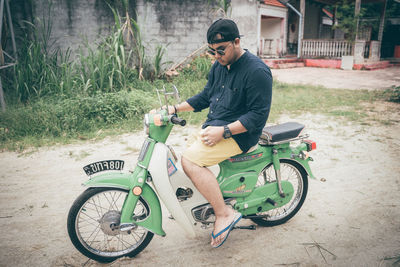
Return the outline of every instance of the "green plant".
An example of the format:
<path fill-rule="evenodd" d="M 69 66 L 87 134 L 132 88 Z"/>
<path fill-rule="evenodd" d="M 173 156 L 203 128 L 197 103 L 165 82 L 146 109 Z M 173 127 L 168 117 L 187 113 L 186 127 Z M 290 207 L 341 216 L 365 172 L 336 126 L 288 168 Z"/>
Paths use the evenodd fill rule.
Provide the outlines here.
<path fill-rule="evenodd" d="M 392 102 L 400 103 L 400 86 L 394 86 L 390 89 L 387 89 L 384 93 L 388 95 L 387 99 Z"/>
<path fill-rule="evenodd" d="M 163 67 L 164 65 L 172 63 L 171 61 L 163 62 L 163 58 L 165 54 L 166 50 L 166 48 L 161 45 L 158 45 L 156 48 L 156 53 L 155 53 L 153 66 L 154 72 L 154 78 L 160 78 L 163 73 Z"/>
<path fill-rule="evenodd" d="M 95 49 L 92 49 L 87 43 L 86 46 L 87 55 L 85 55 L 85 51 L 80 50 L 79 61 L 75 64 L 78 71 L 76 78 L 76 87 L 86 95 L 92 95 L 99 92 L 114 92 L 128 89 L 132 81 L 137 78 L 137 73 L 130 65 L 132 53 L 125 50 L 122 31 L 122 29 L 117 26 L 115 28 L 114 33 Z"/>
<path fill-rule="evenodd" d="M 110 7 L 114 15 L 115 24 L 121 31 L 125 45 L 130 49 L 132 49 L 134 56 L 134 63 L 136 68 L 138 72 L 138 77 L 140 80 L 144 79 L 143 73 L 146 57 L 145 51 L 145 47 L 143 44 L 142 37 L 139 25 L 134 19 L 130 17 L 128 10 L 129 8 L 129 4 L 127 0 L 123 0 L 123 4 L 125 11 L 125 21 L 121 26 L 121 18 L 118 12 L 114 8 Z"/>
<path fill-rule="evenodd" d="M 343 31 L 345 35 L 345 39 L 349 41 L 354 41 L 355 39 L 358 28 L 359 19 L 362 15 L 364 9 L 361 9 L 359 14 L 355 15 L 355 6 L 354 2 L 347 0 L 342 0 L 335 4 L 336 12 L 336 17 L 338 21 L 338 24 L 333 26 L 334 29 L 339 29 Z"/>
<path fill-rule="evenodd" d="M 195 76 L 195 77 L 200 79 L 204 79 L 208 77 L 208 74 L 212 65 L 212 61 L 208 55 L 204 55 L 196 57 L 192 61 L 192 62 L 182 69 L 182 73 L 185 75 L 190 75 Z"/>
<path fill-rule="evenodd" d="M 6 91 L 6 94 L 15 95 L 19 101 L 26 102 L 32 97 L 38 97 L 51 94 L 57 91 L 62 91 L 65 89 L 64 84 L 61 84 L 59 77 L 63 74 L 71 72 L 69 59 L 70 55 L 69 50 L 64 53 L 58 49 L 53 49 L 50 41 L 51 29 L 52 26 L 50 22 L 37 19 L 35 25 L 29 22 L 25 22 L 29 30 L 33 32 L 32 37 L 34 39 L 29 39 L 27 34 L 19 50 L 19 61 L 14 67 L 14 71 L 11 79 L 6 80 L 7 88 L 13 88 L 13 91 Z M 58 68 L 58 64 L 61 60 L 64 64 L 62 68 Z"/>
<path fill-rule="evenodd" d="M 114 93 L 105 93 L 100 95 L 83 97 L 77 96 L 73 98 L 60 99 L 54 98 L 41 99 L 28 105 L 11 106 L 7 111 L 0 114 L 0 143 L 5 143 L 9 141 L 19 141 L 28 137 L 45 138 L 63 137 L 66 138 L 75 138 L 83 134 L 99 131 L 99 129 L 112 127 L 123 121 L 140 121 L 144 113 L 153 108 L 153 98 L 148 92 L 137 91 L 131 92 L 122 91 Z"/>
<path fill-rule="evenodd" d="M 231 4 L 231 0 L 219 0 L 217 1 L 216 2 L 217 6 L 216 13 L 220 12 L 222 13 L 224 17 L 231 17 L 232 9 Z M 213 4 L 214 2 L 215 1 L 209 0 L 208 0 L 208 4 Z"/>

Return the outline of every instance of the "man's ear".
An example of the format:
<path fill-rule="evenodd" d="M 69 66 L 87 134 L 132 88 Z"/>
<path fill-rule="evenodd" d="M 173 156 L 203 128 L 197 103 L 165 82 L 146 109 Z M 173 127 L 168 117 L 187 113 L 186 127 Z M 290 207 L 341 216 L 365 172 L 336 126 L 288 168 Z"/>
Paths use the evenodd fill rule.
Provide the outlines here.
<path fill-rule="evenodd" d="M 240 45 L 240 38 L 235 38 L 234 43 L 235 47 L 236 46 Z"/>

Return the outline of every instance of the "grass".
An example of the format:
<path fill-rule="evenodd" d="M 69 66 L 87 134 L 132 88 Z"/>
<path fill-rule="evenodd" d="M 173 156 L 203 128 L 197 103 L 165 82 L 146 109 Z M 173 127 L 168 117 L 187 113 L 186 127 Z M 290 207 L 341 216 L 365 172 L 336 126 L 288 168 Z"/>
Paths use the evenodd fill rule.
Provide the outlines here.
<path fill-rule="evenodd" d="M 362 106 L 361 104 L 367 102 L 373 102 L 377 100 L 385 100 L 387 97 L 386 93 L 375 91 L 360 90 L 360 91 L 337 89 L 329 89 L 318 86 L 296 85 L 292 85 L 276 82 L 274 85 L 272 107 L 269 121 L 276 121 L 281 114 L 288 113 L 296 114 L 297 115 L 307 113 L 317 113 L 335 117 L 342 117 L 354 121 L 362 121 L 367 117 L 367 108 Z"/>
<path fill-rule="evenodd" d="M 142 128 L 142 119 L 145 112 L 159 105 L 155 95 L 141 90 L 130 92 L 123 91 L 112 93 L 105 93 L 91 97 L 86 97 L 63 99 L 46 98 L 30 104 L 10 107 L 5 113 L 0 114 L 0 149 L 15 150 L 20 151 L 30 147 L 35 147 L 76 142 L 80 140 L 97 140 L 107 136 L 131 132 Z M 387 99 L 387 94 L 380 91 L 363 91 L 328 89 L 321 87 L 275 83 L 273 90 L 273 99 L 269 122 L 276 122 L 282 114 L 298 115 L 307 113 L 322 114 L 335 118 L 339 118 L 364 124 L 371 118 L 366 112 L 371 108 L 362 104 L 366 102 L 370 103 Z M 206 83 L 206 79 L 193 78 L 191 74 L 184 74 L 173 81 L 181 91 L 183 100 L 200 91 Z M 191 124 L 197 125 L 202 123 L 206 118 L 207 110 L 197 113 L 192 112 L 179 114 Z M 158 81 L 146 86 L 160 88 L 164 83 L 167 87 L 171 84 L 164 81 Z M 388 125 L 387 120 L 382 119 L 382 125 Z M 380 120 L 374 116 L 373 120 Z"/>
<path fill-rule="evenodd" d="M 400 253 L 399 255 L 390 257 L 384 257 L 383 260 L 386 261 L 393 261 L 392 264 L 392 266 L 400 266 Z"/>

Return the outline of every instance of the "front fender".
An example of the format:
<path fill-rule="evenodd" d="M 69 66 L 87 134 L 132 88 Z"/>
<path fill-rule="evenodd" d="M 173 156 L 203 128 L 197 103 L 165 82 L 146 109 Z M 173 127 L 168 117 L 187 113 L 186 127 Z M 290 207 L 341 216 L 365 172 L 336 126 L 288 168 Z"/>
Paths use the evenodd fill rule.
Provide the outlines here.
<path fill-rule="evenodd" d="M 162 217 L 161 206 L 158 198 L 156 194 L 152 188 L 146 183 L 144 183 L 142 189 L 142 194 L 140 195 L 144 200 L 148 206 L 150 210 L 149 216 L 143 220 L 138 222 L 132 222 L 154 233 L 162 236 L 166 235 L 162 227 Z M 129 191 L 132 177 L 133 173 L 103 173 L 105 174 L 98 175 L 88 180 L 82 185 L 89 187 L 102 187 L 119 188 L 124 189 Z"/>
<path fill-rule="evenodd" d="M 124 189 L 129 190 L 130 188 L 130 180 L 132 176 L 132 173 L 116 173 L 111 172 L 102 174 L 95 176 L 83 183 L 83 186 L 90 187 L 111 187 Z"/>

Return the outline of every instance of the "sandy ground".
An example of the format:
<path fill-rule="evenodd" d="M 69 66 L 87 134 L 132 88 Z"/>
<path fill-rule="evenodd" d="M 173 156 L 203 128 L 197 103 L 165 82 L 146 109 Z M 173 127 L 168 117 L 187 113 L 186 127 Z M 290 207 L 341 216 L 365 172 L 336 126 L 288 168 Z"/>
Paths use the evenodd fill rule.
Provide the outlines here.
<path fill-rule="evenodd" d="M 291 83 L 307 84 L 320 85 L 328 88 L 351 89 L 370 89 L 374 90 L 379 89 L 385 89 L 400 84 L 400 67 L 394 67 L 371 71 L 364 71 L 346 70 L 323 68 L 318 68 L 302 67 L 304 68 L 280 69 L 273 69 L 272 71 L 274 78 L 282 82 Z"/>
<path fill-rule="evenodd" d="M 256 231 L 244 230 L 235 230 L 224 245 L 218 249 L 210 248 L 209 243 L 211 229 L 197 229 L 197 239 L 187 239 L 176 223 L 168 218 L 168 214 L 163 207 L 163 226 L 167 236 L 163 238 L 156 235 L 147 248 L 134 259 L 121 259 L 107 266 L 225 266 L 229 265 L 250 266 L 392 266 L 393 260 L 384 260 L 384 257 L 400 256 L 400 166 L 398 162 L 400 147 L 400 105 L 392 103 L 377 103 L 371 112 L 391 123 L 387 125 L 372 122 L 371 125 L 361 125 L 338 119 L 334 120 L 317 114 L 305 114 L 300 117 L 283 116 L 279 122 L 295 121 L 305 124 L 312 139 L 316 141 L 318 149 L 312 152 L 313 161 L 311 167 L 318 180 L 310 180 L 309 192 L 305 204 L 296 216 L 283 225 L 270 228 L 258 227 Z M 82 169 L 84 165 L 99 160 L 116 158 L 125 160 L 127 170 L 134 166 L 144 134 L 140 132 L 106 139 L 101 141 L 91 141 L 39 149 L 22 153 L 0 152 L 0 266 L 103 266 L 81 255 L 73 246 L 68 237 L 66 227 L 67 213 L 73 201 L 84 189 L 79 185 L 87 179 Z M 176 127 L 168 142 L 180 154 L 186 144 L 182 141 L 193 127 Z M 356 75 L 367 73 L 370 83 L 381 84 L 371 77 L 377 73 L 371 72 L 355 72 L 353 79 L 365 80 Z M 251 225 L 251 220 L 242 220 L 238 225 Z M 280 80 L 284 70 L 278 70 Z M 286 71 L 290 77 L 292 69 Z M 316 79 L 311 79 L 306 83 L 312 83 Z M 343 73 L 339 72 L 338 80 Z"/>

